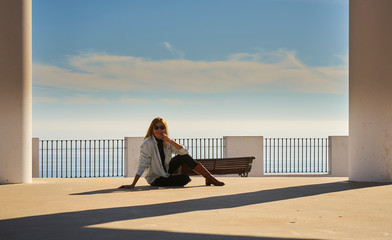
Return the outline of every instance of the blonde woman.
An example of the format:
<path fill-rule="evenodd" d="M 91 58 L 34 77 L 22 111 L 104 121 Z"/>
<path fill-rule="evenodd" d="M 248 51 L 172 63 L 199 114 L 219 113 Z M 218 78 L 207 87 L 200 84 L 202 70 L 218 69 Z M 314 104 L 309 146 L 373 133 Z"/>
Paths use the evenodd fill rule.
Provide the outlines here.
<path fill-rule="evenodd" d="M 139 165 L 133 181 L 131 185 L 123 185 L 119 188 L 134 188 L 140 177 L 147 170 L 145 178 L 151 186 L 183 186 L 190 182 L 191 180 L 189 176 L 185 174 L 174 174 L 179 167 L 183 164 L 185 164 L 195 172 L 203 176 L 207 185 L 224 186 L 223 182 L 219 181 L 201 164 L 195 161 L 188 153 L 188 149 L 168 137 L 168 128 L 165 120 L 157 116 L 151 123 L 140 149 Z M 171 157 L 173 153 L 176 153 L 175 157 Z"/>

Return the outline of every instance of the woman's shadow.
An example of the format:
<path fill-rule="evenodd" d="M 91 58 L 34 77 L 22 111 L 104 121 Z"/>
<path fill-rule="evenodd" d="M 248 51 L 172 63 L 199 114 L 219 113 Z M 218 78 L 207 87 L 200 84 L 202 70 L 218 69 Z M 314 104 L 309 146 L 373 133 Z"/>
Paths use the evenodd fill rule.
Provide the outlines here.
<path fill-rule="evenodd" d="M 145 186 L 137 186 L 131 189 L 132 188 L 116 188 L 104 189 L 100 190 L 92 191 L 77 193 L 69 194 L 72 195 L 85 195 L 102 194 L 106 194 L 118 192 L 131 192 L 136 191 L 134 192 L 143 191 L 151 191 L 169 189 L 187 189 L 191 188 L 206 187 L 202 185 L 198 186 L 171 186 L 163 187 L 151 186 L 147 185 Z"/>

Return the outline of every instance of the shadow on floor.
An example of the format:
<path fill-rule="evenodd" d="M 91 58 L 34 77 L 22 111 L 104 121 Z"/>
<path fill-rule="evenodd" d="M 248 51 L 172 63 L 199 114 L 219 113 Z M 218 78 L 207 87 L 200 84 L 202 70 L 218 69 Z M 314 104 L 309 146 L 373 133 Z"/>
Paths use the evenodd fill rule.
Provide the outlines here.
<path fill-rule="evenodd" d="M 80 193 L 74 193 L 69 195 L 86 195 L 101 194 L 105 194 L 117 192 L 121 192 L 148 191 L 156 190 L 169 189 L 187 189 L 191 188 L 206 187 L 202 185 L 200 186 L 188 186 L 184 187 L 180 186 L 164 187 L 148 186 L 150 185 L 146 186 L 136 186 L 135 188 L 131 189 L 127 189 L 125 188 L 121 189 L 117 188 L 105 189 L 93 191 L 84 192 Z"/>
<path fill-rule="evenodd" d="M 311 185 L 290 187 L 237 194 L 196 199 L 165 203 L 136 206 L 89 210 L 27 217 L 4 220 L 0 220 L 0 240 L 18 239 L 65 239 L 69 240 L 82 239 L 145 239 L 185 239 L 189 240 L 196 239 L 236 239 L 241 240 L 286 239 L 284 238 L 270 238 L 243 236 L 217 235 L 183 233 L 158 231 L 126 230 L 87 228 L 88 226 L 92 225 L 124 220 L 128 220 L 160 216 L 197 211 L 224 209 L 298 198 L 336 192 L 386 185 L 391 183 L 368 183 L 346 182 L 337 182 L 333 183 L 317 184 Z"/>

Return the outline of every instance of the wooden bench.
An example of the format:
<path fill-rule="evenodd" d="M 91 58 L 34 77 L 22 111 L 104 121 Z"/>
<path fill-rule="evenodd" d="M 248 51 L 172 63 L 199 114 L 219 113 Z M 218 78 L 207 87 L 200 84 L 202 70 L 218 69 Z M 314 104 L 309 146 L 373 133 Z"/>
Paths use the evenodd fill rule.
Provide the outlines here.
<path fill-rule="evenodd" d="M 252 166 L 252 162 L 255 157 L 240 157 L 230 158 L 208 159 L 196 159 L 196 161 L 201 163 L 204 167 L 214 175 L 231 174 L 238 174 L 242 177 L 247 177 L 250 171 Z M 198 175 L 191 170 L 188 166 L 184 165 L 177 171 L 180 173 L 185 173 L 189 175 Z"/>

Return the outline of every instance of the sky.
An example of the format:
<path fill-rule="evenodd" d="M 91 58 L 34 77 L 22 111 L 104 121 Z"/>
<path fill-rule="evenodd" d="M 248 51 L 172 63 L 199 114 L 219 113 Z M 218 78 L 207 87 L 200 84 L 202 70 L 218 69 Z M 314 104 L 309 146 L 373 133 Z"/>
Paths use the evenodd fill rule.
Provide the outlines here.
<path fill-rule="evenodd" d="M 158 116 L 167 120 L 170 137 L 189 138 L 235 136 L 294 137 L 323 137 L 348 134 L 348 0 L 115 0 L 33 0 L 33 136 L 42 139 L 110 139 L 144 136 L 152 119 Z"/>

